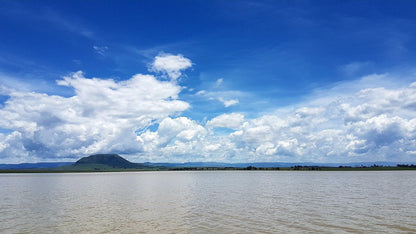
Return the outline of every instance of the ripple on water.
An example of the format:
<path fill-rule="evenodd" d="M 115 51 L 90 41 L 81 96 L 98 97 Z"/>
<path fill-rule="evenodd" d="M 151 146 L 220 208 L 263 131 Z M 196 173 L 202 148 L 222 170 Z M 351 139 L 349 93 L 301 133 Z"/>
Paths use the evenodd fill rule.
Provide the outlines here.
<path fill-rule="evenodd" d="M 277 171 L 271 172 L 259 171 L 255 172 L 235 171 L 179 172 L 108 173 L 74 174 L 28 174 L 16 176 L 0 175 L 0 232 L 9 233 L 135 233 L 239 233 L 318 232 L 338 233 L 347 232 L 416 232 L 416 195 L 416 171 L 402 172 L 281 172 Z"/>

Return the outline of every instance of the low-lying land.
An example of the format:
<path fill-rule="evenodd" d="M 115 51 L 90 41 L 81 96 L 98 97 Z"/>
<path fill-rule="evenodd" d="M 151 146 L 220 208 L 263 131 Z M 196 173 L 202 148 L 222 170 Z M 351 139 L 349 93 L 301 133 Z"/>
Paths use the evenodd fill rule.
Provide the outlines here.
<path fill-rule="evenodd" d="M 301 165 L 277 167 L 264 167 L 248 166 L 244 167 L 222 166 L 167 166 L 158 164 L 142 163 L 133 163 L 115 154 L 98 154 L 82 158 L 76 162 L 72 164 L 48 168 L 18 168 L 0 169 L 0 173 L 50 173 L 85 172 L 113 172 L 136 171 L 195 171 L 218 170 L 245 170 L 254 171 L 258 170 L 269 171 L 275 171 L 279 170 L 284 171 L 369 171 L 392 170 L 416 170 L 416 165 L 412 164 L 398 164 L 395 166 L 385 166 L 376 164 L 368 166 L 313 166 Z"/>

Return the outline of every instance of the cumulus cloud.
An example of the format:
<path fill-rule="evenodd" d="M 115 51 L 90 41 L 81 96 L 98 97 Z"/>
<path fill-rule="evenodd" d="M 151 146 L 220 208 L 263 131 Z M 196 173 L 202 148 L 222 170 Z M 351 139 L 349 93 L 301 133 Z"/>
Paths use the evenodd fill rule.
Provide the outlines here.
<path fill-rule="evenodd" d="M 153 132 L 149 130 L 137 136 L 137 139 L 145 145 L 160 146 L 166 146 L 174 143 L 177 141 L 188 142 L 196 139 L 206 134 L 206 130 L 200 125 L 196 123 L 196 122 L 185 117 L 180 117 L 173 119 L 168 117 L 162 120 L 158 127 L 157 131 Z M 152 135 L 154 137 L 148 137 Z"/>
<path fill-rule="evenodd" d="M 388 75 L 372 75 L 356 81 L 352 84 L 341 83 L 337 87 L 313 93 L 308 101 L 291 106 L 259 114 L 253 119 L 239 113 L 220 114 L 204 123 L 179 115 L 191 106 L 179 97 L 182 87 L 176 82 L 162 81 L 151 75 L 138 74 L 125 81 L 117 81 L 110 79 L 86 78 L 82 72 L 78 72 L 57 81 L 58 85 L 66 86 L 74 90 L 75 95 L 68 97 L 33 92 L 12 90 L 3 87 L 0 92 L 10 98 L 0 107 L 0 129 L 8 129 L 0 133 L 0 161 L 6 162 L 37 161 L 55 158 L 66 160 L 100 152 L 120 153 L 135 161 L 151 161 L 155 162 L 168 161 L 229 161 L 233 162 L 254 161 L 319 162 L 346 162 L 379 161 L 411 162 L 416 160 L 416 83 L 401 85 L 389 85 L 382 82 L 395 79 Z M 231 96 L 239 96 L 235 91 L 200 91 L 197 96 L 212 98 L 222 97 L 226 100 L 232 100 Z"/>
<path fill-rule="evenodd" d="M 412 153 L 416 147 L 414 144 L 416 140 L 416 111 L 412 107 L 415 99 L 416 89 L 411 85 L 406 87 L 397 89 L 377 88 L 366 89 L 346 95 L 342 98 L 332 97 L 333 102 L 315 103 L 305 103 L 305 106 L 274 115 L 267 115 L 247 121 L 240 129 L 231 134 L 234 142 L 241 147 L 259 157 L 265 159 L 292 161 L 312 161 L 319 162 L 330 161 L 334 162 L 351 161 L 403 160 L 412 161 L 416 160 Z"/>
<path fill-rule="evenodd" d="M 186 110 L 190 106 L 186 102 L 177 100 L 181 87 L 170 82 L 157 80 L 154 76 L 137 74 L 128 80 L 117 82 L 111 79 L 85 78 L 81 71 L 57 81 L 59 85 L 67 86 L 75 90 L 75 95 L 71 97 L 65 97 L 32 92 L 21 92 L 10 90 L 8 100 L 0 110 L 0 127 L 13 130 L 12 134 L 2 138 L 0 157 L 9 157 L 15 155 L 24 155 L 48 158 L 59 157 L 65 158 L 102 152 L 136 153 L 142 151 L 136 139 L 135 130 L 144 128 L 154 121 L 161 120 L 173 114 Z"/>
<path fill-rule="evenodd" d="M 180 161 L 187 160 L 192 160 L 192 157 L 196 157 L 203 152 L 199 150 L 205 142 L 205 137 L 207 134 L 207 130 L 195 121 L 192 120 L 185 117 L 172 118 L 168 117 L 161 121 L 156 131 L 150 131 L 149 129 L 137 136 L 137 140 L 146 151 L 143 156 L 149 160 L 163 160 L 161 161 L 172 160 Z M 200 151 L 198 155 L 194 155 L 195 151 Z"/>
<path fill-rule="evenodd" d="M 414 107 L 416 91 L 416 85 L 412 84 L 399 88 L 365 88 L 354 92 L 340 93 L 333 95 L 329 89 L 328 96 L 306 102 L 271 113 L 267 113 L 253 119 L 247 119 L 240 113 L 222 114 L 210 120 L 203 126 L 190 120 L 194 124 L 182 125 L 178 132 L 166 134 L 166 130 L 154 132 L 148 132 L 142 136 L 151 139 L 159 139 L 166 135 L 171 136 L 168 144 L 160 144 L 151 152 L 158 152 L 168 158 L 179 158 L 186 161 L 204 160 L 209 161 L 275 161 L 298 162 L 349 162 L 372 161 L 415 161 L 416 143 L 416 111 Z M 201 134 L 188 134 L 193 137 L 179 139 L 173 136 L 185 129 L 193 133 L 197 128 Z M 218 134 L 211 128 L 229 128 L 231 132 Z M 174 121 L 183 122 L 178 119 Z M 150 143 L 146 145 L 155 145 Z"/>
<path fill-rule="evenodd" d="M 151 63 L 150 71 L 167 74 L 171 79 L 175 80 L 179 77 L 180 77 L 182 73 L 181 72 L 186 69 L 192 67 L 192 61 L 180 54 L 176 55 L 174 55 L 166 53 L 162 53 L 155 57 L 155 58 L 152 64 Z"/>
<path fill-rule="evenodd" d="M 210 127 L 221 127 L 225 128 L 236 129 L 239 127 L 240 127 L 244 120 L 244 115 L 237 113 L 232 113 L 230 114 L 223 114 L 214 118 L 211 120 L 207 122 L 207 126 Z"/>

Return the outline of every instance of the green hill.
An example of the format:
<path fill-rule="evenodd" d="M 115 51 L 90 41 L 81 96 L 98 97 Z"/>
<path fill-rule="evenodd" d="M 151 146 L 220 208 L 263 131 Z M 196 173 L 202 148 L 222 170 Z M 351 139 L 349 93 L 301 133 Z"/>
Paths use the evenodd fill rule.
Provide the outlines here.
<path fill-rule="evenodd" d="M 139 163 L 133 163 L 116 154 L 97 154 L 93 155 L 79 159 L 78 161 L 71 165 L 61 167 L 57 168 L 58 170 L 79 171 L 109 171 L 132 170 L 145 170 L 158 169 L 155 167 Z"/>

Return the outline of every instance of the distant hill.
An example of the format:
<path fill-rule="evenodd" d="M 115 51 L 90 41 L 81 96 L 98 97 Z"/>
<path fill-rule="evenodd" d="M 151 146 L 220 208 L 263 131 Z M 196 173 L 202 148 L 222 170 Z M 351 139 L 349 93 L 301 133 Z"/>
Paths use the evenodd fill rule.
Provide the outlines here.
<path fill-rule="evenodd" d="M 97 155 L 93 155 L 79 159 L 74 165 L 76 166 L 90 164 L 101 164 L 117 168 L 136 168 L 137 164 L 131 162 L 116 154 L 95 154 Z"/>
<path fill-rule="evenodd" d="M 279 167 L 281 168 L 297 166 L 311 166 L 334 167 L 343 166 L 356 167 L 377 165 L 382 166 L 395 166 L 398 164 L 413 164 L 415 163 L 391 162 L 385 162 L 381 161 L 377 162 L 366 162 L 344 163 L 315 163 L 311 162 L 295 163 L 269 162 L 236 163 L 208 162 L 196 162 L 174 163 L 153 163 L 149 162 L 143 163 L 133 163 L 116 154 L 97 154 L 82 158 L 75 162 L 49 162 L 33 163 L 11 164 L 0 164 L 0 170 L 38 170 L 38 169 L 55 172 L 64 171 L 109 171 L 132 170 L 151 170 L 175 168 L 223 168 L 245 168 L 251 166 L 259 168 L 272 168 Z"/>
<path fill-rule="evenodd" d="M 73 164 L 75 162 L 41 162 L 37 163 L 30 163 L 10 164 L 0 164 L 0 169 L 39 169 L 54 168 L 69 165 Z"/>
<path fill-rule="evenodd" d="M 96 154 L 86 157 L 82 158 L 74 163 L 74 164 L 57 168 L 56 169 L 60 170 L 91 171 L 113 170 L 132 169 L 151 169 L 156 167 L 139 163 L 133 163 L 116 154 Z"/>

